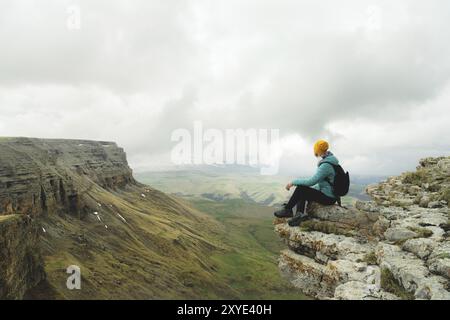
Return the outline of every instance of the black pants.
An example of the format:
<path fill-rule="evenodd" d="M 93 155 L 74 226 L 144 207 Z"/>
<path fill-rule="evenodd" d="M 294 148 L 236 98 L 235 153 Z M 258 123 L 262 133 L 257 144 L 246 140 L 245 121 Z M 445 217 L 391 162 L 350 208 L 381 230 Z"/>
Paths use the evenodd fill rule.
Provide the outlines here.
<path fill-rule="evenodd" d="M 314 201 L 326 205 L 331 205 L 335 203 L 336 199 L 329 197 L 320 191 L 310 187 L 302 186 L 297 186 L 292 196 L 286 206 L 286 209 L 291 210 L 297 204 L 297 212 L 304 213 L 305 209 L 306 201 L 311 202 L 309 201 Z"/>

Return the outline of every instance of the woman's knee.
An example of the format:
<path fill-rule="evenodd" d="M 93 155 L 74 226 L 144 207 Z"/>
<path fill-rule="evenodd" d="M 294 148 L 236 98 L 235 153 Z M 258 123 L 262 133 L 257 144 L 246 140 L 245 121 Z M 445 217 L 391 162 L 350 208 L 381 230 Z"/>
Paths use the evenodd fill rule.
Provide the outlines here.
<path fill-rule="evenodd" d="M 304 196 L 309 196 L 311 193 L 311 188 L 307 186 L 298 186 L 297 189 L 298 187 L 298 192 L 302 194 Z"/>
<path fill-rule="evenodd" d="M 307 186 L 299 185 L 301 186 L 297 186 L 296 189 L 296 190 L 303 191 L 307 190 L 309 188 Z"/>

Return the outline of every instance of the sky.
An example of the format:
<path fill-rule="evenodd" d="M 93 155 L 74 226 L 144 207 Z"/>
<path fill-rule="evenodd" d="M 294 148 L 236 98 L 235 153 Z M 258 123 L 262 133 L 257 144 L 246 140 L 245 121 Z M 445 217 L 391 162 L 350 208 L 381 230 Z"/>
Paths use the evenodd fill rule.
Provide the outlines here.
<path fill-rule="evenodd" d="M 390 175 L 414 169 L 420 158 L 450 154 L 450 1 L 407 0 L 385 1 L 347 0 L 338 1 L 264 0 L 193 0 L 189 1 L 153 0 L 70 0 L 0 0 L 0 135 L 51 138 L 71 138 L 114 141 L 124 148 L 135 171 L 153 170 L 173 167 L 170 156 L 175 144 L 170 138 L 174 130 L 181 128 L 192 130 L 194 121 L 201 121 L 205 128 L 225 129 L 279 129 L 282 145 L 281 171 L 301 175 L 311 173 L 316 165 L 311 146 L 319 138 L 327 139 L 333 151 L 347 170 L 357 174 Z"/>

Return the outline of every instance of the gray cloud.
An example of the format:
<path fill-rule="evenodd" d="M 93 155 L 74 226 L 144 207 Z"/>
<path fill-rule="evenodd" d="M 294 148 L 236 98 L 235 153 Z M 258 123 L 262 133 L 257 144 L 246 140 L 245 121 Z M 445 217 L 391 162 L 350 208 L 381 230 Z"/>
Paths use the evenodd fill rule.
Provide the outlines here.
<path fill-rule="evenodd" d="M 171 147 L 170 136 L 172 130 L 180 127 L 191 128 L 193 120 L 202 120 L 207 128 L 280 128 L 284 138 L 297 134 L 308 144 L 318 137 L 328 137 L 353 169 L 361 173 L 392 173 L 409 168 L 423 155 L 448 153 L 450 145 L 448 123 L 450 59 L 450 25 L 448 1 L 365 1 L 236 1 L 94 1 L 2 1 L 0 13 L 0 40 L 4 49 L 0 51 L 0 135 L 18 135 L 115 140 L 126 148 L 134 167 L 144 167 L 152 162 L 164 165 Z M 300 172 L 311 160 L 296 161 L 300 157 L 309 157 L 310 151 L 300 150 L 284 158 L 285 167 Z M 66 26 L 68 16 L 67 7 L 77 5 L 81 10 L 81 30 L 69 30 Z"/>

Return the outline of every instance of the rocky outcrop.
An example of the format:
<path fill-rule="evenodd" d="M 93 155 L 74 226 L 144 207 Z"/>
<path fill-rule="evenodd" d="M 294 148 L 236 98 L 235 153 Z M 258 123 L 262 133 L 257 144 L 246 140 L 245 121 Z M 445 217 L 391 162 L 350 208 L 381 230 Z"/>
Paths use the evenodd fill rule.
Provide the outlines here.
<path fill-rule="evenodd" d="M 0 216 L 0 297 L 8 299 L 21 299 L 28 289 L 36 285 L 45 278 L 43 263 L 39 248 L 37 244 L 39 236 L 39 231 L 37 225 L 31 221 L 31 219 L 23 215 L 10 215 L 8 216 Z"/>
<path fill-rule="evenodd" d="M 390 178 L 379 184 L 367 187 L 367 191 L 374 201 L 365 202 L 357 201 L 354 207 L 346 208 L 313 204 L 307 208 L 313 219 L 302 223 L 299 227 L 289 227 L 283 219 L 276 219 L 274 223 L 276 231 L 289 247 L 280 254 L 279 267 L 282 273 L 297 287 L 311 296 L 322 299 L 450 299 L 449 285 L 450 273 L 449 209 L 448 204 L 450 181 L 450 157 L 422 159 L 417 171 Z"/>
<path fill-rule="evenodd" d="M 112 190 L 136 183 L 128 166 L 124 151 L 114 143 L 79 140 L 52 140 L 24 138 L 1 138 L 0 143 L 0 298 L 21 299 L 25 292 L 45 278 L 44 268 L 39 245 L 39 235 L 43 232 L 38 219 L 49 214 L 67 214 L 80 218 L 90 212 L 88 203 L 83 198 L 94 184 Z"/>

